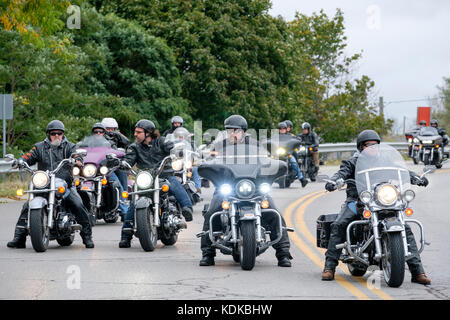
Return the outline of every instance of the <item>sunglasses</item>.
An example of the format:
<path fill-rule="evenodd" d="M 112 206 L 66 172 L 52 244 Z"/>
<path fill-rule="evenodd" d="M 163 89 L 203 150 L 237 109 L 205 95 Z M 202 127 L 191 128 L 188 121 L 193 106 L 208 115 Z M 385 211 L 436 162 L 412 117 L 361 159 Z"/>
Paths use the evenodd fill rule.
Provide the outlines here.
<path fill-rule="evenodd" d="M 50 134 L 49 132 L 50 136 L 57 136 L 55 135 L 61 136 L 65 133 L 62 132 L 50 132 Z"/>
<path fill-rule="evenodd" d="M 94 130 L 93 133 L 96 134 L 103 134 L 106 133 L 102 130 Z"/>

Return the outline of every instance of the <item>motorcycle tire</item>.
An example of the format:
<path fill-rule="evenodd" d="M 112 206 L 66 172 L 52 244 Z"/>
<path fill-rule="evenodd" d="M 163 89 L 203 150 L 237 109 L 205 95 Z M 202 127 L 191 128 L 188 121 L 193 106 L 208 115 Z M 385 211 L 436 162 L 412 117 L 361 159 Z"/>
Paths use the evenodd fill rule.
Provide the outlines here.
<path fill-rule="evenodd" d="M 246 220 L 241 221 L 240 228 L 240 246 L 239 250 L 240 254 L 240 262 L 242 270 L 252 270 L 255 264 L 257 248 L 256 247 L 256 243 L 255 220 Z"/>
<path fill-rule="evenodd" d="M 139 241 L 144 251 L 152 251 L 156 248 L 157 240 L 157 229 L 154 223 L 154 219 L 153 214 L 149 208 L 142 208 L 136 210 L 136 217 L 137 233 L 139 236 Z"/>
<path fill-rule="evenodd" d="M 396 232 L 394 233 L 387 233 L 383 234 L 382 239 L 383 257 L 381 261 L 385 281 L 389 287 L 400 287 L 404 280 L 405 266 L 405 258 L 403 242 L 401 233 Z"/>
<path fill-rule="evenodd" d="M 239 263 L 240 261 L 240 254 L 238 250 L 234 249 L 233 248 L 232 255 L 234 262 Z"/>
<path fill-rule="evenodd" d="M 37 252 L 45 252 L 48 248 L 50 237 L 50 231 L 48 225 L 47 227 L 48 221 L 48 216 L 45 209 L 41 208 L 42 209 L 30 209 L 30 236 L 33 248 Z"/>
<path fill-rule="evenodd" d="M 70 234 L 72 235 L 62 238 L 58 238 L 56 239 L 57 243 L 61 246 L 69 246 L 73 243 L 74 239 L 74 234 Z"/>

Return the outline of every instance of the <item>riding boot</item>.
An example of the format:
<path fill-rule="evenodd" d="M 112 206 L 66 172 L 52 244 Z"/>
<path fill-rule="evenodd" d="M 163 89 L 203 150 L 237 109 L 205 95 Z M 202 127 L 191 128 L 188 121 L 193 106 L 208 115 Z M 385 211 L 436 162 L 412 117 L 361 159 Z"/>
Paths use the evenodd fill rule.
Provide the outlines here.
<path fill-rule="evenodd" d="M 27 229 L 16 226 L 13 240 L 7 243 L 7 247 L 12 248 L 26 248 L 26 239 L 27 233 L 28 235 Z"/>

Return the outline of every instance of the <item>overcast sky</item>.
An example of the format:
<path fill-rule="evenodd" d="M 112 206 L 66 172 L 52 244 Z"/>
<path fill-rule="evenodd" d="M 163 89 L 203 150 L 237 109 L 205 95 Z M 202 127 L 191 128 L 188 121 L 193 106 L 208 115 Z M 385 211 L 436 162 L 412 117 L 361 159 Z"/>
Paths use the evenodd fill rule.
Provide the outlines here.
<path fill-rule="evenodd" d="M 359 62 L 355 76 L 367 75 L 376 83 L 375 91 L 384 97 L 384 102 L 428 98 L 438 94 L 437 86 L 443 86 L 443 77 L 450 77 L 450 0 L 397 0 L 393 1 L 377 0 L 272 0 L 272 9 L 268 12 L 274 16 L 281 15 L 285 20 L 290 21 L 294 19 L 296 11 L 309 15 L 323 9 L 328 16 L 334 16 L 337 7 L 343 10 L 347 41 L 347 55 L 362 52 L 362 57 Z M 385 106 L 385 115 L 396 119 L 398 124 L 403 123 L 403 116 L 407 116 L 407 124 L 416 120 L 416 106 L 427 106 L 429 101 L 420 101 L 404 103 L 393 103 Z"/>

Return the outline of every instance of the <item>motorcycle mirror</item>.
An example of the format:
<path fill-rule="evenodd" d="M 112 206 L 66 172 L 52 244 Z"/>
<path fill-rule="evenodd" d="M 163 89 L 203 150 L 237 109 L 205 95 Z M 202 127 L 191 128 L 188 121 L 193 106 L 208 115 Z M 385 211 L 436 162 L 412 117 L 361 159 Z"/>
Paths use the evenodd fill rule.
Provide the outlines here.
<path fill-rule="evenodd" d="M 116 159 L 117 157 L 118 156 L 114 153 L 108 153 L 106 156 L 107 159 Z"/>
<path fill-rule="evenodd" d="M 87 150 L 83 149 L 76 149 L 75 153 L 71 154 L 73 155 L 71 156 L 78 155 L 82 157 L 85 157 L 87 154 Z"/>
<path fill-rule="evenodd" d="M 15 158 L 13 154 L 6 154 L 5 157 L 6 161 L 13 161 Z"/>

